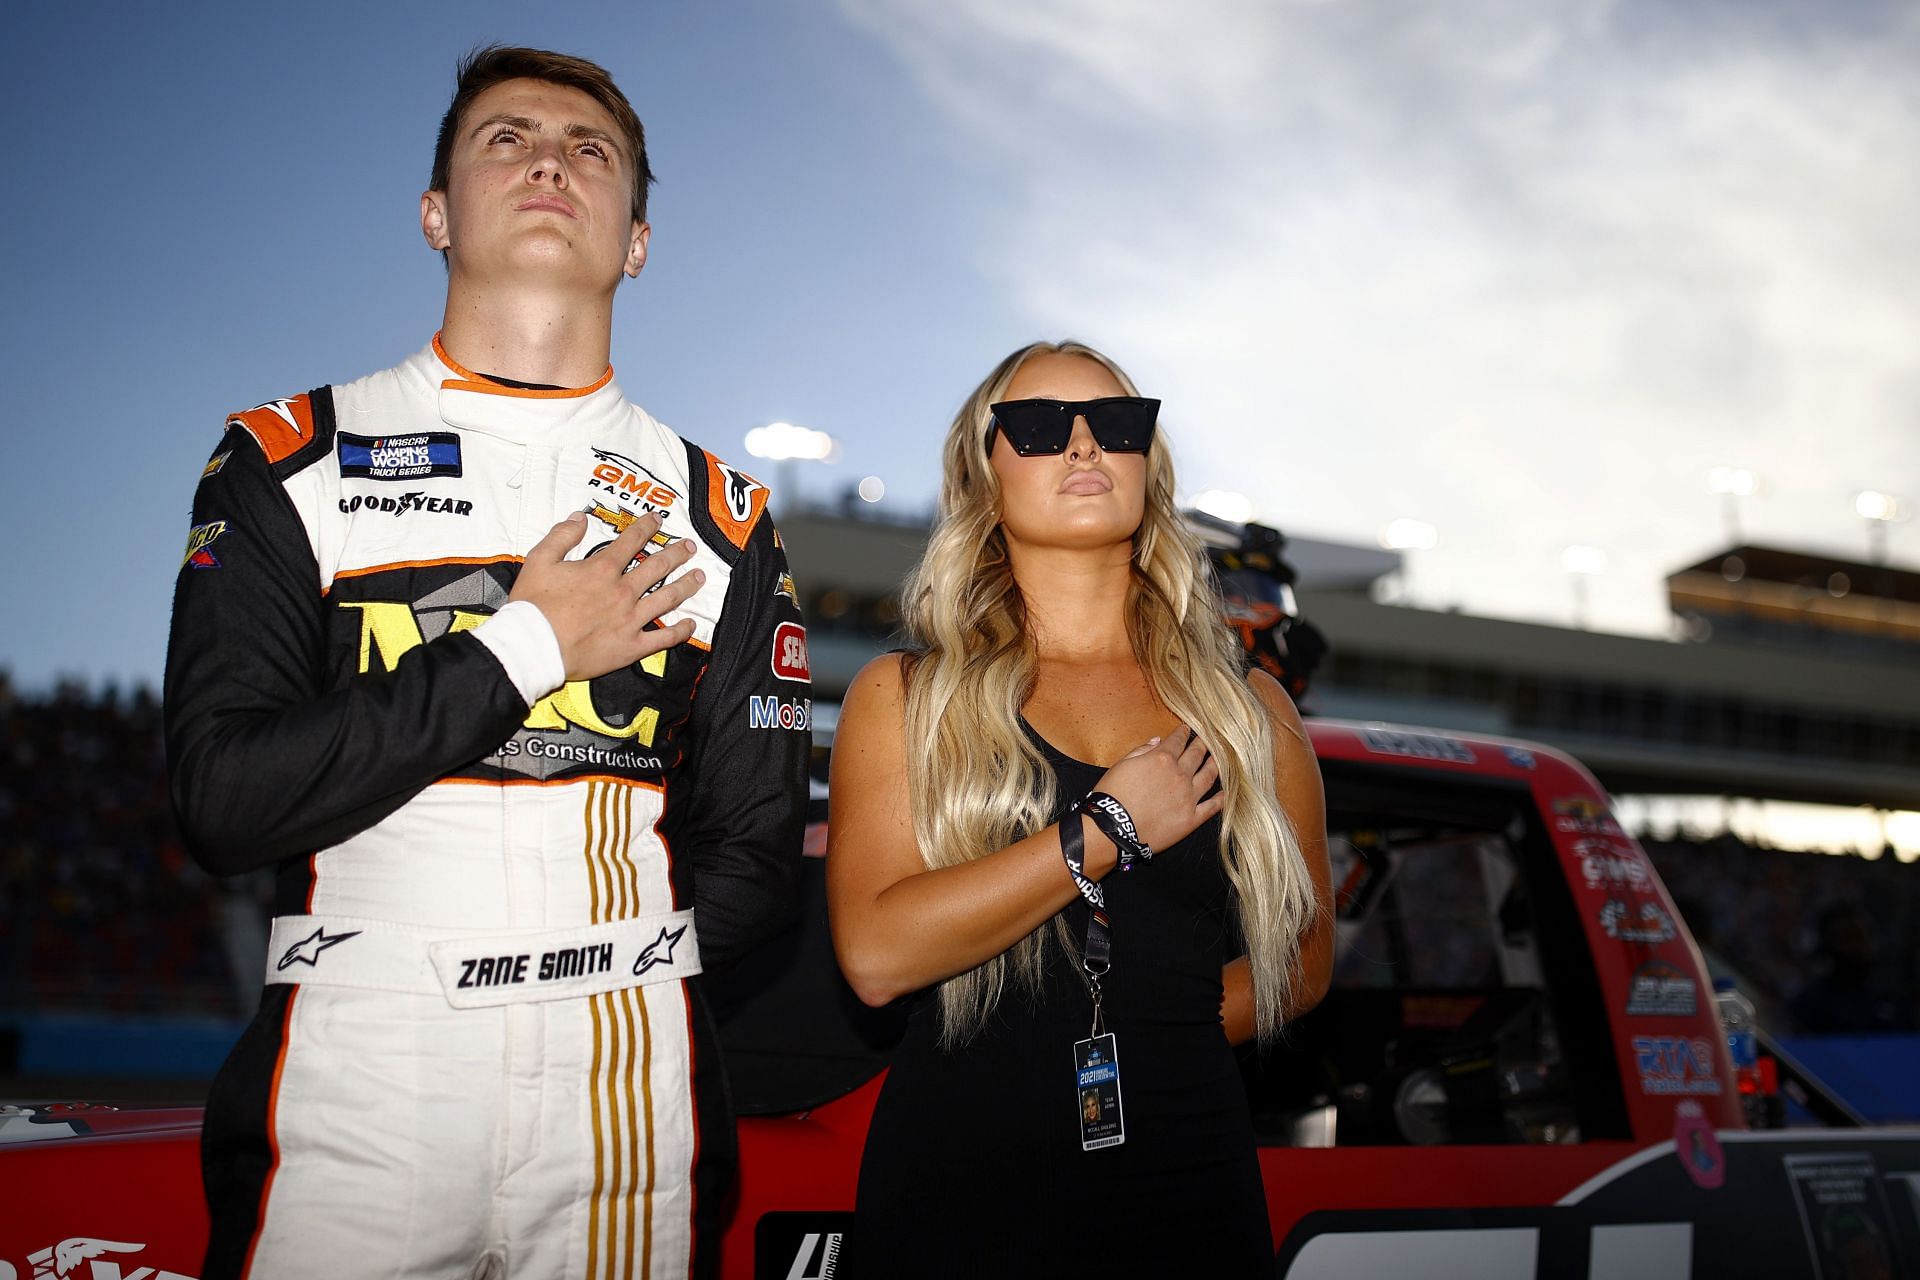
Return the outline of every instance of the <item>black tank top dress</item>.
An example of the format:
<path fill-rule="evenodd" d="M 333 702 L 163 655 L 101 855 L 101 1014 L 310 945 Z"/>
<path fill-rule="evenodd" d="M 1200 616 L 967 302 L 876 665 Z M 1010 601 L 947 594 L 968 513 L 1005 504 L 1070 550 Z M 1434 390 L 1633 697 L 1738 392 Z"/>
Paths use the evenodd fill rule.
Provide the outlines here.
<path fill-rule="evenodd" d="M 1217 855 L 1217 819 L 1141 866 L 1103 879 L 1112 929 L 1112 968 L 1103 981 L 1106 1030 L 1115 1033 L 1126 1141 L 1106 1149 L 1082 1151 L 1073 1044 L 1088 1037 L 1093 1006 L 1076 964 L 1053 942 L 1038 997 L 1011 983 L 985 1029 L 956 1051 L 939 1048 L 939 1005 L 931 991 L 921 993 L 877 1103 L 860 1170 L 856 1213 L 836 1274 L 855 1277 L 1272 1276 L 1274 1253 L 1245 1092 L 1219 1017 L 1222 966 L 1239 953 L 1230 886 Z M 1063 803 L 1091 790 L 1105 770 L 1065 756 L 1027 729 L 1057 774 Z M 1074 939 L 1084 939 L 1088 908 L 1078 900 L 1063 913 Z"/>

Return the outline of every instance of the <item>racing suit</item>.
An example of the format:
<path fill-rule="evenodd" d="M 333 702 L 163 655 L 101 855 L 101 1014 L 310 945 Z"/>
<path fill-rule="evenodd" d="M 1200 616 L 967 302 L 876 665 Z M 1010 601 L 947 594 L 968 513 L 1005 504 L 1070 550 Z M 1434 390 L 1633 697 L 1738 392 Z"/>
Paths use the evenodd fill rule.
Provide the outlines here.
<path fill-rule="evenodd" d="M 691 974 L 737 955 L 785 918 L 799 869 L 811 724 L 805 635 L 764 486 L 674 434 L 624 398 L 611 373 L 583 390 L 518 389 L 459 368 L 435 342 L 392 370 L 235 414 L 201 478 L 177 589 L 166 676 L 167 741 L 175 806 L 196 856 L 219 875 L 277 866 L 275 911 L 262 1007 L 212 1087 L 202 1152 L 213 1229 L 204 1276 L 402 1275 L 679 1276 L 711 1266 L 734 1139 L 709 1018 Z M 594 680 L 568 682 L 553 631 L 533 604 L 506 602 L 523 555 L 565 514 L 586 508 L 590 530 L 570 557 L 592 554 L 645 511 L 665 520 L 655 544 L 691 539 L 705 584 L 660 624 L 692 617 L 691 640 Z"/>

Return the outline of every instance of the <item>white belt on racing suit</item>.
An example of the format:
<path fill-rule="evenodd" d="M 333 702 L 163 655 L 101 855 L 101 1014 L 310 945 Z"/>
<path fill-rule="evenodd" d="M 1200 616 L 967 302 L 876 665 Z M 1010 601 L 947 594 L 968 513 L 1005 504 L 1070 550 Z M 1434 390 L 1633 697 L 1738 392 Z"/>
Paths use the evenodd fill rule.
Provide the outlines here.
<path fill-rule="evenodd" d="M 483 1007 L 581 997 L 688 977 L 702 971 L 692 911 L 685 910 L 572 928 L 476 933 L 470 930 L 423 927 L 340 915 L 276 917 L 270 937 L 266 982 L 336 986 L 390 992 L 441 995 L 455 1008 Z"/>

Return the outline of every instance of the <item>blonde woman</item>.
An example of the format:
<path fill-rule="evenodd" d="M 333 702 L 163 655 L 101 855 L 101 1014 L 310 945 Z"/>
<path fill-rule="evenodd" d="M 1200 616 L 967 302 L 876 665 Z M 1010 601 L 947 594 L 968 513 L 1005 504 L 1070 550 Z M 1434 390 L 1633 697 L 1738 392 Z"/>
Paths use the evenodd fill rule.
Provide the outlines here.
<path fill-rule="evenodd" d="M 863 1275 L 1045 1275 L 1064 1265 L 1124 1276 L 1165 1266 L 1223 1276 L 1270 1274 L 1273 1250 L 1248 1114 L 1231 1042 L 1272 1035 L 1323 995 L 1331 966 L 1330 896 L 1320 775 L 1295 709 L 1263 672 L 1247 676 L 1217 611 L 1201 550 L 1177 516 L 1168 446 L 1157 437 L 1157 409 L 1110 360 L 1083 345 L 1040 343 L 1009 355 L 967 400 L 945 440 L 941 517 L 904 597 L 913 650 L 874 660 L 850 687 L 835 735 L 828 882 L 836 954 L 855 992 L 874 1005 L 921 993 L 872 1120 L 846 1262 Z"/>

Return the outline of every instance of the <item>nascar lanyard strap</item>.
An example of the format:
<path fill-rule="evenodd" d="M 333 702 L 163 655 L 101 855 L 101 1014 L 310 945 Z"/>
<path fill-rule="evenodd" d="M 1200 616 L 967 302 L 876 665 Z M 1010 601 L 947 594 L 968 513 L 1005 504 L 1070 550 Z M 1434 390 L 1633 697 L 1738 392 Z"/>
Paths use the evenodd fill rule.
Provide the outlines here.
<path fill-rule="evenodd" d="M 1089 816 L 1085 799 L 1068 810 L 1059 825 L 1062 854 L 1078 890 L 1090 906 L 1081 964 L 1092 1003 L 1092 1023 L 1088 1038 L 1073 1044 L 1074 1080 L 1083 1151 L 1092 1151 L 1125 1143 L 1116 1036 L 1105 1030 L 1101 980 L 1111 967 L 1111 933 L 1102 886 L 1085 875 L 1083 818 Z M 1126 812 L 1113 800 L 1122 815 Z"/>
<path fill-rule="evenodd" d="M 1083 818 L 1087 801 L 1082 800 L 1070 808 L 1060 821 L 1059 832 L 1063 856 L 1078 891 L 1090 908 L 1083 950 L 1082 963 L 1093 1004 L 1093 1035 L 1098 1036 L 1103 1030 L 1101 978 L 1110 970 L 1111 944 L 1110 921 L 1106 914 L 1103 887 L 1085 874 L 1085 860 Z"/>

